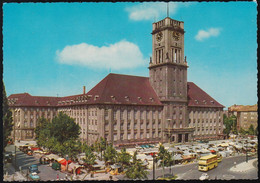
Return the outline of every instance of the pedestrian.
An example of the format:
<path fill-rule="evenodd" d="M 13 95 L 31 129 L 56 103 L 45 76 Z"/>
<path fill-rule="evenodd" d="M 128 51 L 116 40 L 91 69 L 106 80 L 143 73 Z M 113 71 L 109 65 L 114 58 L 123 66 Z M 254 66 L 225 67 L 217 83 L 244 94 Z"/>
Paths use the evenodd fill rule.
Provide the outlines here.
<path fill-rule="evenodd" d="M 67 174 L 66 173 L 65 178 L 67 181 L 68 179 Z"/>

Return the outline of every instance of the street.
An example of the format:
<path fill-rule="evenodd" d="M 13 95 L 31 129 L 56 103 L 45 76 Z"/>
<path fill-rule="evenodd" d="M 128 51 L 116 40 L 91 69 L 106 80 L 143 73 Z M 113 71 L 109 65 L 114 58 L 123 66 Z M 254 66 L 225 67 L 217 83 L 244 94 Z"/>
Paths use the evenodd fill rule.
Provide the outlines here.
<path fill-rule="evenodd" d="M 236 156 L 234 157 L 224 157 L 222 161 L 218 165 L 218 167 L 207 172 L 210 179 L 220 179 L 224 180 L 235 179 L 257 179 L 258 177 L 257 160 L 252 164 L 257 168 L 244 172 L 238 172 L 230 171 L 230 168 L 234 166 L 234 161 L 237 164 L 247 161 L 245 156 Z M 26 175 L 29 166 L 33 164 L 37 164 L 40 172 L 39 174 L 41 181 L 56 180 L 58 173 L 60 179 L 65 179 L 65 174 L 59 171 L 54 170 L 47 165 L 43 165 L 39 163 L 39 160 L 32 156 L 30 156 L 22 152 L 17 148 L 16 151 L 16 161 L 17 171 L 19 171 L 19 167 L 21 167 L 24 175 Z M 198 180 L 200 176 L 205 172 L 198 171 L 198 163 L 193 163 L 185 165 L 178 165 L 172 166 L 171 170 L 172 174 L 177 174 L 178 179 L 185 180 L 197 179 Z M 160 167 L 155 170 L 155 179 L 159 176 L 163 175 L 163 169 Z M 7 163 L 6 166 L 9 175 L 14 173 L 11 168 L 11 163 Z M 14 145 L 9 145 L 6 147 L 6 151 L 9 152 L 14 151 Z M 152 170 L 148 170 L 149 173 L 147 178 L 151 181 L 153 177 Z M 115 177 L 121 180 L 127 179 L 123 175 L 119 175 Z M 170 168 L 165 167 L 165 174 L 170 173 Z M 255 157 L 250 157 L 247 159 L 255 159 Z M 14 157 L 13 159 L 13 166 L 14 164 Z"/>
<path fill-rule="evenodd" d="M 246 158 L 245 156 L 237 156 L 235 157 L 231 157 L 223 158 L 222 162 L 219 163 L 217 168 L 211 170 L 206 173 L 209 175 L 210 179 L 215 179 L 215 178 L 224 180 L 235 179 L 258 179 L 258 169 L 256 168 L 252 170 L 250 170 L 246 172 L 235 172 L 228 170 L 233 166 L 235 161 L 238 164 L 244 162 L 245 162 Z M 199 171 L 198 168 L 198 163 L 191 163 L 193 164 L 182 165 L 178 165 L 172 166 L 171 170 L 172 174 L 176 174 L 178 175 L 178 179 L 185 180 L 199 179 L 199 178 L 204 172 Z M 159 176 L 163 175 L 163 170 L 164 169 L 160 168 L 155 170 L 155 179 Z M 152 180 L 153 177 L 152 170 L 149 170 L 148 180 Z M 126 180 L 123 175 L 120 175 L 116 177 L 120 180 Z M 170 168 L 165 167 L 165 174 L 171 173 L 170 172 Z M 249 160 L 255 158 L 253 157 L 249 157 Z"/>
<path fill-rule="evenodd" d="M 57 171 L 53 169 L 47 165 L 43 165 L 39 163 L 39 160 L 32 156 L 30 156 L 22 152 L 17 148 L 16 149 L 16 163 L 17 171 L 19 171 L 19 167 L 21 167 L 24 176 L 27 172 L 29 166 L 33 164 L 37 164 L 38 166 L 40 179 L 43 181 L 52 180 L 56 180 L 57 178 L 57 174 L 59 174 L 59 178 L 65 179 L 65 174 L 59 171 Z M 15 150 L 14 145 L 9 145 L 5 148 L 7 153 Z M 10 169 L 11 163 L 7 163 L 6 166 L 9 175 L 15 173 Z M 14 164 L 15 159 L 13 156 L 13 166 Z"/>
<path fill-rule="evenodd" d="M 256 168 L 255 170 L 246 172 L 247 173 L 233 172 L 229 171 L 229 169 L 233 166 L 235 161 L 237 164 L 241 163 L 245 161 L 245 156 L 235 156 L 237 157 L 233 157 L 223 158 L 222 162 L 219 163 L 217 168 L 211 170 L 206 173 L 209 175 L 210 179 L 216 179 L 214 178 L 221 179 L 226 179 L 230 177 L 237 179 L 257 179 L 258 177 L 258 173 L 257 175 L 258 170 Z M 173 167 L 172 168 L 172 173 L 178 175 L 179 179 L 189 180 L 190 179 L 199 179 L 199 178 L 204 172 L 199 171 L 198 168 L 198 163 L 192 163 L 194 164 L 184 165 L 177 165 Z M 162 169 L 161 168 L 158 170 L 156 170 L 156 177 L 163 175 Z M 149 177 L 147 178 L 152 179 L 152 171 L 150 171 Z M 169 174 L 169 168 L 165 168 L 165 172 Z M 249 159 L 254 159 L 250 157 Z"/>

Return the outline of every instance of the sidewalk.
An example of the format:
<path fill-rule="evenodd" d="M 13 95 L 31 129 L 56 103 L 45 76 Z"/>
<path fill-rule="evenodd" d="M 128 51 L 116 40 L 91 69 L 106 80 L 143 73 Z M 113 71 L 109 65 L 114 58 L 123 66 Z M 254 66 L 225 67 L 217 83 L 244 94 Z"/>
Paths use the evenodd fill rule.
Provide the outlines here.
<path fill-rule="evenodd" d="M 15 170 L 13 166 L 12 164 L 9 168 L 8 166 L 8 171 L 6 171 L 10 173 L 10 176 L 9 174 L 5 174 L 3 177 L 5 178 L 2 180 L 7 181 L 25 181 L 27 180 L 26 177 L 23 176 L 20 171 L 15 172 Z"/>
<path fill-rule="evenodd" d="M 252 169 L 256 168 L 257 167 L 253 166 L 253 162 L 258 161 L 258 158 L 256 158 L 254 159 L 248 160 L 248 162 L 244 162 L 230 168 L 230 171 L 241 172 L 245 172 Z"/>

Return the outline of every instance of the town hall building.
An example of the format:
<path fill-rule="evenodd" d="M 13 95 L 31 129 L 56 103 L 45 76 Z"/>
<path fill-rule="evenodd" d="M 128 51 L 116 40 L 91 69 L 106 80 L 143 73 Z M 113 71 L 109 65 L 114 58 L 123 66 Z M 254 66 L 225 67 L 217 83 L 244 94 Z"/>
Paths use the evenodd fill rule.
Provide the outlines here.
<path fill-rule="evenodd" d="M 223 137 L 223 106 L 192 82 L 187 82 L 187 70 L 188 66 L 186 58 L 184 55 L 184 22 L 175 20 L 168 17 L 158 22 L 153 23 L 152 38 L 152 54 L 149 65 L 149 77 L 144 77 L 116 74 L 110 73 L 94 87 L 90 91 L 86 92 L 84 86 L 82 94 L 64 97 L 54 97 L 32 96 L 27 93 L 13 94 L 8 97 L 10 107 L 13 113 L 13 118 L 15 126 L 15 138 L 21 140 L 31 140 L 35 138 L 34 130 L 37 125 L 37 119 L 42 116 L 50 120 L 59 112 L 63 112 L 75 119 L 75 122 L 80 125 L 81 129 L 80 139 L 90 144 L 93 143 L 102 136 L 115 145 L 120 146 L 131 144 L 135 144 L 165 142 L 186 142 L 198 139 L 218 139 Z"/>

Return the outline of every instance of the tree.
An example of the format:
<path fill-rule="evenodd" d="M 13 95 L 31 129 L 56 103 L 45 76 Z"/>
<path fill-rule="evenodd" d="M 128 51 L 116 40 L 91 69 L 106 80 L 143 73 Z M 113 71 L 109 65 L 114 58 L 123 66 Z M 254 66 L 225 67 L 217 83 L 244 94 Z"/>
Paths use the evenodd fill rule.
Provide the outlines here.
<path fill-rule="evenodd" d="M 233 115 L 229 117 L 225 116 L 227 115 L 225 113 L 223 116 L 223 124 L 225 125 L 225 129 L 223 130 L 224 134 L 227 134 L 225 135 L 229 136 L 230 132 L 234 132 L 232 133 L 237 134 L 236 116 Z"/>
<path fill-rule="evenodd" d="M 166 158 L 170 156 L 168 155 L 169 153 L 161 143 L 159 147 L 159 152 L 157 158 L 157 160 L 161 160 L 159 164 L 160 167 L 163 167 L 163 177 L 164 175 L 164 168 L 166 164 Z"/>
<path fill-rule="evenodd" d="M 79 141 L 75 141 L 75 139 L 70 139 L 66 141 L 63 144 L 64 150 L 61 152 L 58 153 L 62 154 L 64 157 L 64 155 L 68 155 L 72 160 L 75 160 L 77 155 L 80 151 L 81 146 L 79 145 L 81 145 Z"/>
<path fill-rule="evenodd" d="M 95 164 L 96 158 L 96 157 L 93 152 L 91 148 L 91 147 L 86 144 L 84 144 L 83 147 L 83 152 L 85 152 L 85 158 L 83 159 L 84 161 L 87 165 L 90 170 L 91 170 L 93 165 Z"/>
<path fill-rule="evenodd" d="M 46 118 L 42 117 L 37 120 L 37 125 L 35 129 L 35 135 L 36 135 L 35 137 L 37 145 L 41 147 L 47 147 L 48 138 L 50 138 L 50 134 L 49 123 L 50 123 Z"/>
<path fill-rule="evenodd" d="M 168 151 L 166 151 L 165 158 L 165 166 L 170 167 L 169 171 L 170 171 L 171 174 L 171 167 L 174 163 L 174 158 L 173 160 L 174 153 L 175 152 L 171 153 Z"/>
<path fill-rule="evenodd" d="M 147 179 L 148 172 L 146 171 L 142 165 L 142 163 L 140 159 L 139 161 L 136 157 L 137 155 L 137 151 L 136 150 L 133 156 L 133 161 L 128 168 L 125 174 L 126 177 L 130 179 Z"/>
<path fill-rule="evenodd" d="M 50 123 L 50 130 L 51 136 L 56 138 L 58 142 L 59 142 L 62 144 L 66 141 L 72 139 L 74 139 L 75 140 L 79 138 L 80 132 L 80 127 L 79 125 L 75 123 L 74 119 L 65 114 L 61 112 L 59 112 L 59 114 L 53 118 L 52 123 Z"/>
<path fill-rule="evenodd" d="M 99 145 L 99 149 L 101 153 L 101 162 L 102 160 L 102 152 L 106 149 L 107 143 L 106 139 L 102 137 L 100 139 Z"/>
<path fill-rule="evenodd" d="M 123 168 L 125 168 L 130 165 L 131 154 L 130 156 L 130 154 L 126 152 L 126 148 L 122 148 L 120 153 L 118 153 L 117 158 L 117 162 L 118 162 L 122 164 Z"/>
<path fill-rule="evenodd" d="M 4 82 L 3 84 L 3 105 L 2 103 L 3 117 L 3 148 L 5 148 L 7 146 L 9 139 L 8 139 L 11 134 L 11 133 L 13 129 L 14 123 L 13 125 L 12 113 L 9 108 L 8 103 L 8 102 L 5 89 Z"/>
<path fill-rule="evenodd" d="M 112 144 L 109 144 L 104 152 L 104 158 L 105 162 L 109 162 L 114 163 L 116 162 L 117 152 L 115 149 Z"/>
<path fill-rule="evenodd" d="M 258 135 L 258 126 L 256 126 L 255 131 L 255 133 L 253 134 Z"/>
<path fill-rule="evenodd" d="M 70 157 L 75 159 L 77 155 L 81 148 L 81 144 L 78 140 L 78 138 L 80 133 L 80 129 L 79 125 L 74 122 L 74 119 L 71 118 L 65 114 L 61 112 L 52 120 L 52 122 L 51 123 L 43 117 L 38 120 L 38 125 L 35 130 L 36 136 L 36 140 L 37 144 L 41 147 L 45 147 L 49 149 L 49 151 L 60 154 L 64 156 L 64 155 L 68 154 Z"/>
<path fill-rule="evenodd" d="M 255 131 L 254 126 L 251 124 L 248 130 L 248 134 L 250 135 L 254 135 Z"/>
<path fill-rule="evenodd" d="M 239 131 L 240 134 L 245 135 L 247 133 L 249 133 L 241 127 Z"/>

